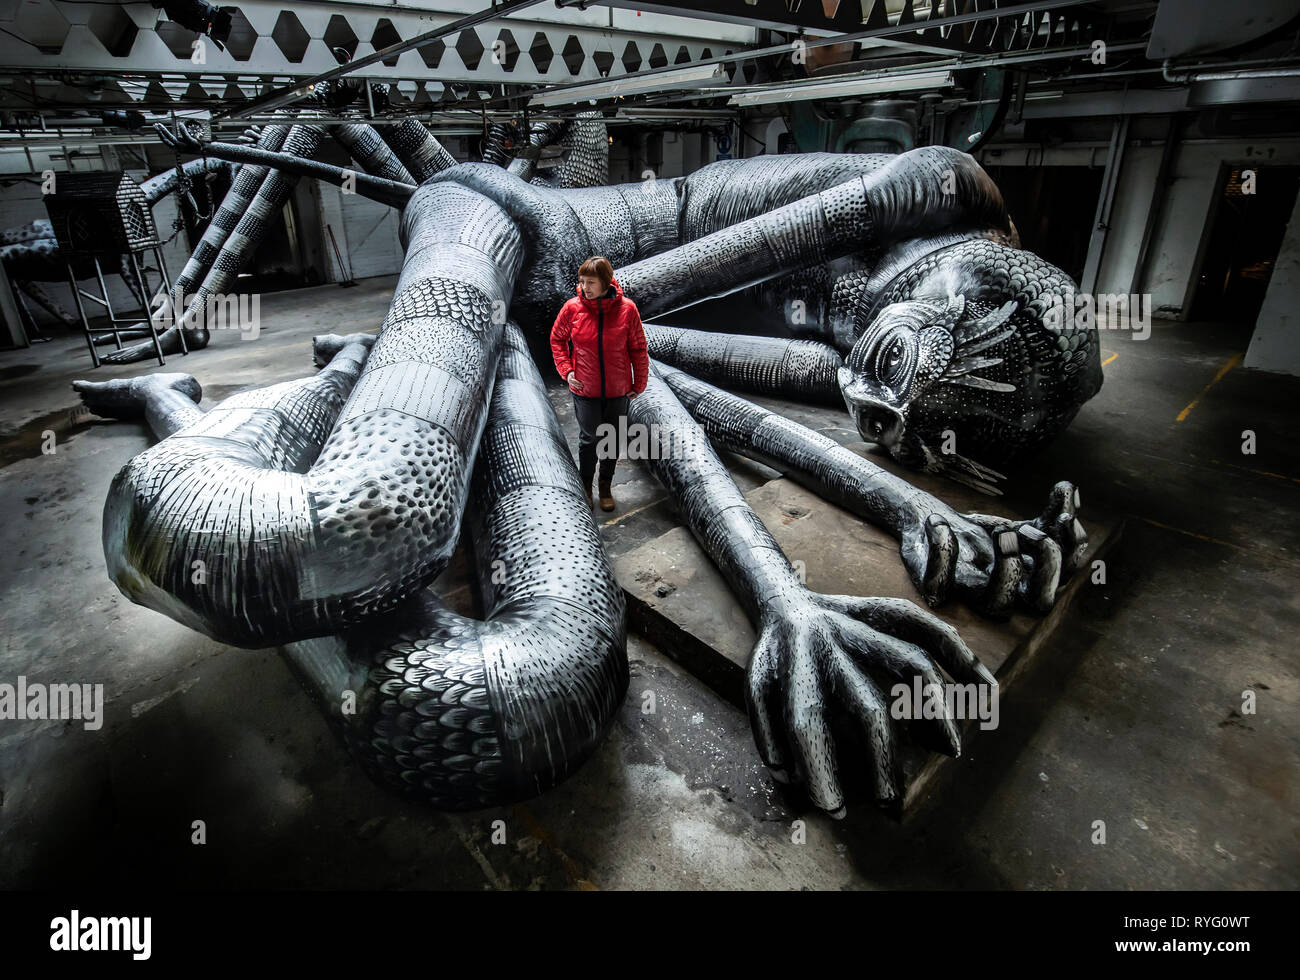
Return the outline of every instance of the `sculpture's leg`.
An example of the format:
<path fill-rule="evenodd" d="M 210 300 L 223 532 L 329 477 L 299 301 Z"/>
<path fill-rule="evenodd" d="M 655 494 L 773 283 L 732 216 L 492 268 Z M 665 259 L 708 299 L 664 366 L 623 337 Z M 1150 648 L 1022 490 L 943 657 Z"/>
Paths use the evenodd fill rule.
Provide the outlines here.
<path fill-rule="evenodd" d="M 320 371 L 313 376 L 235 393 L 205 413 L 197 407 L 202 393 L 197 381 L 188 374 L 162 373 L 103 382 L 75 381 L 73 387 L 89 410 L 100 416 L 121 419 L 144 418 L 160 441 L 174 435 L 179 438 L 219 440 L 251 449 L 270 468 L 299 472 L 313 464 L 355 384 L 374 337 L 365 333 L 345 336 L 326 335 L 325 346 L 332 352 Z"/>
<path fill-rule="evenodd" d="M 119 266 L 117 273 L 127 288 L 135 302 L 144 310 L 148 310 L 148 298 L 141 290 L 141 280 L 147 290 L 147 282 L 144 278 L 144 271 L 141 267 L 141 274 L 138 280 L 128 255 L 121 255 L 119 259 Z"/>
<path fill-rule="evenodd" d="M 80 329 L 81 325 L 79 319 L 50 296 L 40 284 L 32 280 L 24 280 L 17 283 L 19 290 L 48 313 L 71 329 Z"/>
<path fill-rule="evenodd" d="M 501 804 L 537 794 L 569 775 L 597 747 L 624 696 L 628 682 L 623 599 L 604 552 L 561 431 L 518 328 L 507 329 L 465 522 L 487 617 L 482 622 L 448 611 L 428 591 L 393 616 L 375 618 L 343 635 L 293 643 L 283 650 L 331 717 L 341 724 L 351 751 L 377 780 L 443 808 L 462 809 Z M 347 691 L 356 692 L 357 712 L 340 712 Z"/>
<path fill-rule="evenodd" d="M 157 373 L 136 378 L 96 382 L 80 380 L 72 382 L 72 387 L 80 396 L 85 407 L 95 414 L 105 418 L 126 419 L 144 418 L 156 438 L 161 440 L 197 422 L 204 414 L 198 404 L 202 396 L 201 386 L 193 376 L 181 373 Z"/>
<path fill-rule="evenodd" d="M 456 185 L 436 184 L 419 189 L 402 217 L 407 252 L 390 313 L 345 407 L 314 464 L 307 466 L 331 420 L 321 417 L 318 399 L 275 412 L 249 402 L 236 411 L 213 413 L 134 458 L 115 478 L 105 510 L 105 550 L 111 576 L 125 595 L 227 643 L 255 648 L 339 631 L 399 605 L 441 573 L 454 550 L 493 381 L 504 317 L 523 252 L 518 231 L 502 211 L 486 199 Z M 191 581 L 192 562 L 204 561 L 207 583 Z M 286 433 L 295 428 L 313 438 L 289 433 L 298 449 L 285 453 Z"/>
<path fill-rule="evenodd" d="M 173 309 L 169 311 L 176 322 L 161 334 L 159 340 L 164 353 L 178 353 L 181 349 L 180 330 L 185 329 L 185 340 L 189 351 L 207 346 L 209 334 L 205 313 L 209 299 L 230 289 L 243 265 L 256 249 L 271 223 L 278 215 L 294 185 L 296 179 L 276 170 L 264 174 L 256 191 L 240 213 L 226 212 L 235 222 L 233 229 L 213 231 L 209 244 L 202 249 L 204 258 L 210 257 L 207 273 L 194 293 L 190 295 L 202 263 L 193 257 L 178 278 L 183 310 Z M 311 157 L 320 145 L 324 130 L 316 126 L 294 125 L 284 137 L 283 152 L 300 157 Z M 102 358 L 107 363 L 132 363 L 153 355 L 153 344 L 146 342 L 115 351 Z M 235 181 L 240 183 L 245 171 L 249 170 L 249 181 L 257 180 L 256 168 L 242 167 Z M 222 236 L 223 240 L 213 255 L 210 248 Z"/>
<path fill-rule="evenodd" d="M 941 684 L 936 661 L 958 682 L 997 684 L 952 628 L 908 601 L 816 594 L 803 587 L 779 546 L 743 498 L 701 431 L 664 382 L 652 376 L 644 393 L 632 400 L 629 416 L 632 423 L 657 426 L 672 437 L 667 450 L 654 455 L 648 464 L 673 498 L 691 530 L 728 580 L 760 634 L 747 668 L 747 704 L 760 755 L 778 779 L 793 778 L 805 785 L 814 803 L 837 817 L 846 812 L 831 718 L 838 709 L 858 721 L 873 761 L 874 793 L 884 806 L 901 806 L 902 790 L 889 707 L 880 682 Z M 953 720 L 945 714 L 928 729 L 920 725 L 913 733 L 943 751 L 958 754 L 961 743 Z"/>
<path fill-rule="evenodd" d="M 270 173 L 267 168 L 254 165 L 241 165 L 232 180 L 230 188 L 217 209 L 195 248 L 173 284 L 174 291 L 182 297 L 177 306 L 184 308 L 184 297 L 200 285 L 238 224 L 249 211 Z M 283 146 L 289 132 L 289 126 L 269 125 L 262 129 L 256 146 L 269 151 L 277 151 Z"/>
<path fill-rule="evenodd" d="M 161 320 L 166 320 L 168 312 L 175 315 L 186 308 L 185 298 L 200 285 L 230 234 L 248 211 L 268 174 L 268 167 L 253 165 L 239 165 L 233 176 L 229 189 L 172 286 L 173 294 L 169 299 L 170 306 L 154 313 Z M 140 185 L 151 204 L 177 188 L 176 168 L 170 168 Z M 258 133 L 257 146 L 270 151 L 280 150 L 289 131 L 288 125 L 268 125 Z M 182 168 L 191 179 L 219 166 L 230 166 L 227 162 L 215 157 L 186 162 Z M 143 324 L 119 330 L 120 336 L 126 340 L 149 336 L 148 328 Z M 179 341 L 165 334 L 164 351 L 170 353 L 176 352 L 168 349 L 174 344 L 179 351 Z M 191 349 L 199 337 L 189 337 Z M 111 343 L 112 337 L 101 338 L 101 343 Z"/>
<path fill-rule="evenodd" d="M 833 348 L 817 342 L 708 332 L 647 324 L 645 334 L 651 356 L 700 378 L 734 389 L 820 403 L 843 404 L 839 394 L 837 376 L 843 361 Z"/>
<path fill-rule="evenodd" d="M 344 123 L 330 127 L 331 135 L 367 173 L 386 179 L 411 185 L 416 182 L 401 161 L 375 128 L 365 123 Z"/>
<path fill-rule="evenodd" d="M 715 444 L 777 468 L 829 500 L 889 531 L 899 540 L 903 561 L 915 586 L 930 604 L 938 604 L 954 593 L 991 616 L 1007 615 L 1016 598 L 1042 613 L 1052 608 L 1060 576 L 1074 572 L 1087 545 L 1086 535 L 1076 518 L 1080 495 L 1069 482 L 1054 487 L 1047 509 L 1036 519 L 1025 521 L 960 514 L 928 493 L 914 487 L 832 439 L 670 367 L 655 364 L 658 373 Z"/>
<path fill-rule="evenodd" d="M 544 174 L 530 177 L 534 182 L 552 188 L 586 188 L 605 184 L 608 179 L 609 141 L 603 113 L 594 110 L 579 113 L 565 124 L 558 137 L 558 144 L 565 152 L 560 164 Z"/>
<path fill-rule="evenodd" d="M 422 183 L 439 173 L 457 165 L 457 161 L 420 121 L 409 118 L 395 125 L 380 127 L 379 132 L 418 184 Z"/>

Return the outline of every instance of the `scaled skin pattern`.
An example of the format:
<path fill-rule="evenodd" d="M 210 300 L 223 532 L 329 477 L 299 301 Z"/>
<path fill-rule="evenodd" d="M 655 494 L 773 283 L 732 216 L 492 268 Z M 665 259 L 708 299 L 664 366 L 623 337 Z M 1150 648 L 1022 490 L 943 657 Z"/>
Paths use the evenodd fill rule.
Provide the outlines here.
<path fill-rule="evenodd" d="M 1087 548 L 1075 486 L 1057 483 L 1039 517 L 1023 520 L 957 512 L 862 457 L 723 389 L 843 401 L 863 435 L 905 461 L 993 491 L 998 475 L 988 464 L 1031 451 L 1060 430 L 1101 383 L 1095 336 L 1069 327 L 1051 333 L 1041 320 L 1051 294 L 1073 291 L 1063 273 L 1020 248 L 997 187 L 969 155 L 936 146 L 896 156 L 812 154 L 718 162 L 682 179 L 583 188 L 604 170 L 604 127 L 589 118 L 534 130 L 526 145 L 561 144 L 566 162 L 548 175 L 505 151 L 523 139 L 494 131 L 487 162 L 457 164 L 421 124 L 320 126 L 291 117 L 240 144 L 202 143 L 203 154 L 236 162 L 243 216 L 216 229 L 187 266 L 189 283 L 229 284 L 293 179 L 310 175 L 400 207 L 406 259 L 379 336 L 318 337 L 315 377 L 234 395 L 203 414 L 194 378 L 171 374 L 75 385 L 90 409 L 110 417 L 144 417 L 162 440 L 125 465 L 108 492 L 103 533 L 109 573 L 126 596 L 229 644 L 280 647 L 369 773 L 388 786 L 451 809 L 487 806 L 539 793 L 571 773 L 598 745 L 627 689 L 624 603 L 523 335 L 544 337 L 584 258 L 606 254 L 647 320 L 714 297 L 747 295 L 786 321 L 785 338 L 648 328 L 656 375 L 630 417 L 670 433 L 669 453 L 647 463 L 752 617 L 760 637 L 748 669 L 749 710 L 759 751 L 775 778 L 801 786 L 813 804 L 838 817 L 847 809 L 842 766 L 864 767 L 876 803 L 895 808 L 902 798 L 896 731 L 884 693 L 892 680 L 997 684 L 953 630 L 924 608 L 904 600 L 821 595 L 808 591 L 716 457 L 714 444 L 761 459 L 896 535 L 907 572 L 929 604 L 957 598 L 992 616 L 1048 609 Z M 428 591 L 463 536 L 478 577 L 480 620 L 453 613 Z M 944 716 L 910 734 L 937 751 L 960 752 L 956 720 Z M 345 145 L 362 172 L 345 171 L 311 159 L 326 137 Z M 180 132 L 166 138 L 196 153 L 200 145 Z M 843 741 L 839 719 L 857 726 L 860 739 Z M 955 431 L 957 453 L 936 441 Z"/>

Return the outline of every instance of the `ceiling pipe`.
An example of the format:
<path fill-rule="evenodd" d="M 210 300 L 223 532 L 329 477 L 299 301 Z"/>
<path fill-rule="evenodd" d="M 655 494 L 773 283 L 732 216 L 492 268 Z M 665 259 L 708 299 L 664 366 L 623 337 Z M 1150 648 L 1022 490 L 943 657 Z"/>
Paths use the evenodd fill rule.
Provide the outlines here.
<path fill-rule="evenodd" d="M 1279 78 L 1293 78 L 1300 77 L 1300 68 L 1260 69 L 1253 69 L 1226 71 L 1206 71 L 1202 72 L 1188 71 L 1176 72 L 1172 70 L 1170 61 L 1165 61 L 1162 65 L 1162 76 L 1166 82 L 1184 84 L 1212 81 L 1222 81 Z"/>

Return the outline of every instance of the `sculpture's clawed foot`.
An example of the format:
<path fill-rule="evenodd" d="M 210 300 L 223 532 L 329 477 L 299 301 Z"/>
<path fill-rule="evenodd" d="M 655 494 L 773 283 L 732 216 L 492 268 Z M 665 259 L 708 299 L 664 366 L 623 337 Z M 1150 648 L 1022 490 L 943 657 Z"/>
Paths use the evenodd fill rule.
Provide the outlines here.
<path fill-rule="evenodd" d="M 885 692 L 902 683 L 910 692 L 917 676 L 923 685 L 943 684 L 937 663 L 959 682 L 997 686 L 992 674 L 978 661 L 953 628 L 907 600 L 822 595 L 807 591 L 770 601 L 761 611 L 760 634 L 747 671 L 746 697 L 752 726 L 761 757 L 778 781 L 802 783 L 814 804 L 838 819 L 847 812 L 838 766 L 844 757 L 835 744 L 830 718 L 842 711 L 857 722 L 871 758 L 871 778 L 878 804 L 897 813 L 902 804 L 903 788 L 890 698 Z M 921 721 L 909 730 L 918 742 L 955 757 L 960 753 L 960 735 L 944 701 L 940 717 Z"/>
<path fill-rule="evenodd" d="M 197 404 L 201 400 L 202 390 L 198 381 L 191 375 L 182 373 L 160 373 L 136 378 L 111 380 L 102 382 L 79 380 L 72 382 L 72 387 L 80 396 L 85 407 L 98 416 L 122 420 L 140 418 L 144 413 L 151 394 L 167 390 L 179 392 Z"/>
<path fill-rule="evenodd" d="M 1087 549 L 1087 534 L 1077 515 L 1081 500 L 1075 485 L 1063 480 L 1052 489 L 1046 508 L 1038 518 L 1020 521 L 992 515 L 931 513 L 904 534 L 904 559 L 928 603 L 936 605 L 955 593 L 989 616 L 1007 616 L 1017 601 L 1042 614 L 1052 609 L 1060 582 L 1077 570 Z"/>
<path fill-rule="evenodd" d="M 360 343 L 368 350 L 372 347 L 376 339 L 376 335 L 365 333 L 354 333 L 349 335 L 329 334 L 315 336 L 312 341 L 313 349 L 313 359 L 316 367 L 322 368 L 328 364 L 338 352 L 350 343 Z"/>

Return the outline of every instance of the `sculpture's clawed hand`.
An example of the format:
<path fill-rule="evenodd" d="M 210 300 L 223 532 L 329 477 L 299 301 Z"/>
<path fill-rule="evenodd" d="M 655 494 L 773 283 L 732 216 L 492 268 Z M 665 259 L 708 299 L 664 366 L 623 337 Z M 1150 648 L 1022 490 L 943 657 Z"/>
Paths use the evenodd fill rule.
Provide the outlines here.
<path fill-rule="evenodd" d="M 1038 518 L 1020 521 L 997 516 L 937 510 L 916 518 L 904 531 L 901 552 L 911 578 L 932 606 L 956 594 L 974 607 L 991 616 L 1007 616 L 1017 601 L 1042 614 L 1054 605 L 1058 584 L 1077 569 L 1087 549 L 1087 535 L 1077 516 L 1081 496 L 1072 483 L 1063 480 L 1052 489 L 1047 506 Z"/>
<path fill-rule="evenodd" d="M 943 684 L 937 663 L 960 683 L 997 684 L 951 627 L 907 600 L 824 595 L 802 590 L 763 605 L 759 635 L 747 672 L 746 697 L 753 731 L 761 757 L 779 781 L 803 783 L 813 803 L 837 819 L 847 812 L 838 765 L 850 759 L 838 754 L 829 719 L 843 712 L 860 726 L 870 755 L 871 777 L 877 802 L 895 810 L 902 804 L 902 781 L 888 691 L 898 682 L 911 687 L 918 676 L 924 685 Z M 942 717 L 921 722 L 911 733 L 917 740 L 955 757 L 961 750 L 956 723 L 945 711 Z"/>

